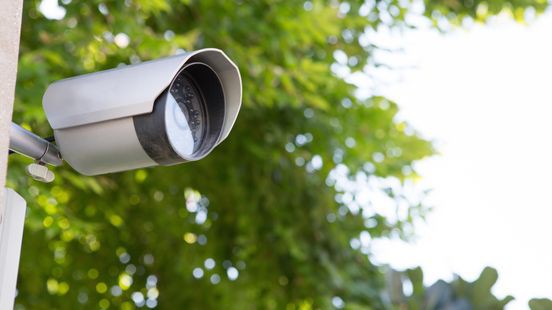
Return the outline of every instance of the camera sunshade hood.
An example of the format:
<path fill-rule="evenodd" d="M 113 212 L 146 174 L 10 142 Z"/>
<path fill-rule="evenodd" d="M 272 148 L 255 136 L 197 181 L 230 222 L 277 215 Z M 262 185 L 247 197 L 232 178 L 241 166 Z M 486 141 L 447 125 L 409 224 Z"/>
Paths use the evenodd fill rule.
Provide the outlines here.
<path fill-rule="evenodd" d="M 46 91 L 43 97 L 43 107 L 49 123 L 54 130 L 67 128 L 148 113 L 152 111 L 156 99 L 169 85 L 180 69 L 186 64 L 192 62 L 199 62 L 207 64 L 215 70 L 221 79 L 225 98 L 226 116 L 221 141 L 226 138 L 234 123 L 241 105 L 241 79 L 237 66 L 219 49 L 208 48 L 160 59 L 79 76 L 58 81 L 51 84 Z"/>

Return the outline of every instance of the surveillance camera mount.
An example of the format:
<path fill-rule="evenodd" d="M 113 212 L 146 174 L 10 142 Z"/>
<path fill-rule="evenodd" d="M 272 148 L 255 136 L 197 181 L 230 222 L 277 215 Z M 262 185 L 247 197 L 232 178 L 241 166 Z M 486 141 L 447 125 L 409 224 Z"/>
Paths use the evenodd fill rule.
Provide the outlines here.
<path fill-rule="evenodd" d="M 63 162 L 61 155 L 56 145 L 45 139 L 40 137 L 16 124 L 12 122 L 10 130 L 10 142 L 9 149 L 14 152 L 34 159 L 35 163 L 28 165 L 26 169 L 27 173 L 35 180 L 48 183 L 53 181 L 55 176 L 52 171 L 50 171 L 46 165 L 60 166 Z"/>

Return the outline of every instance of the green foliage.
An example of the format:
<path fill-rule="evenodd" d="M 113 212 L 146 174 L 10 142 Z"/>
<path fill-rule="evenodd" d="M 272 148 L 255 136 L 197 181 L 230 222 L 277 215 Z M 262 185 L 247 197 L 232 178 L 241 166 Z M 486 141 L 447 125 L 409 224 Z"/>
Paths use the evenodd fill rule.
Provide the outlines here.
<path fill-rule="evenodd" d="M 438 281 L 429 287 L 425 288 L 423 282 L 423 271 L 419 268 L 413 269 L 402 272 L 391 271 L 390 274 L 391 283 L 389 293 L 396 308 L 419 309 L 429 310 L 438 309 L 452 309 L 456 310 L 481 309 L 504 309 L 505 305 L 514 299 L 511 295 L 501 299 L 496 298 L 491 291 L 492 287 L 496 282 L 498 278 L 498 274 L 495 269 L 486 267 L 475 281 L 471 282 L 466 281 L 459 276 L 449 283 L 442 280 Z M 408 296 L 404 295 L 406 281 L 412 288 L 412 293 Z"/>
<path fill-rule="evenodd" d="M 376 47 L 368 41 L 366 31 L 380 27 L 406 27 L 405 16 L 413 8 L 409 1 L 378 1 L 376 6 L 357 2 L 339 4 L 334 1 L 238 1 L 190 0 L 62 1 L 67 14 L 60 20 L 46 19 L 38 9 L 40 1 L 26 0 L 25 4 L 14 120 L 44 136 L 51 134 L 41 108 L 41 96 L 49 83 L 62 78 L 200 48 L 213 46 L 223 49 L 240 67 L 244 86 L 243 107 L 230 137 L 205 160 L 174 167 L 164 167 L 96 177 L 82 177 L 67 166 L 56 169 L 57 181 L 47 185 L 34 182 L 23 173 L 27 159 L 11 156 L 8 184 L 19 191 L 29 203 L 18 286 L 17 307 L 22 309 L 135 308 L 142 296 L 152 306 L 171 309 L 248 308 L 330 308 L 336 295 L 350 308 L 383 308 L 389 306 L 381 294 L 385 283 L 382 270 L 370 263 L 367 245 L 358 240 L 393 235 L 408 237 L 414 219 L 423 216 L 422 197 L 410 198 L 403 190 L 417 178 L 413 163 L 433 154 L 431 143 L 419 137 L 408 124 L 397 120 L 397 104 L 377 95 L 363 100 L 354 96 L 356 88 L 340 77 L 336 71 L 359 72 L 376 64 L 371 56 Z M 457 16 L 475 15 L 467 6 L 429 1 L 425 15 L 449 10 Z M 376 195 L 407 212 L 396 218 L 387 218 L 373 211 L 373 199 Z M 500 2 L 500 7 L 541 7 L 538 1 Z M 334 53 L 344 53 L 346 58 L 335 59 Z M 363 194 L 369 182 L 371 192 Z"/>
<path fill-rule="evenodd" d="M 529 306 L 531 310 L 545 310 L 552 309 L 552 300 L 544 298 L 534 298 L 536 299 L 531 299 L 529 302 Z"/>
<path fill-rule="evenodd" d="M 425 14 L 433 18 L 435 25 L 440 26 L 439 23 L 445 20 L 455 25 L 460 25 L 465 19 L 481 22 L 485 22 L 491 17 L 501 13 L 509 15 L 519 22 L 524 22 L 526 17 L 542 13 L 549 6 L 548 1 L 544 0 L 531 1 L 523 0 L 514 0 L 506 2 L 502 1 L 470 0 L 441 0 L 437 1 L 431 0 L 425 0 L 426 9 Z"/>

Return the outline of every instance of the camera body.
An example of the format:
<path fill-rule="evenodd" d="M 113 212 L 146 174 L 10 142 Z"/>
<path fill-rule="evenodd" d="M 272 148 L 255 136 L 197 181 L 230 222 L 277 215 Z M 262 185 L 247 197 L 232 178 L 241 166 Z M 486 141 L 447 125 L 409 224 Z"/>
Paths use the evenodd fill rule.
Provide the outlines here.
<path fill-rule="evenodd" d="M 158 165 L 169 165 L 202 159 L 227 137 L 235 121 L 241 105 L 242 87 L 239 68 L 219 49 L 203 49 L 174 56 L 66 79 L 55 82 L 48 87 L 43 98 L 43 106 L 48 120 L 54 131 L 56 142 L 64 159 L 76 170 L 85 175 L 96 175 Z"/>

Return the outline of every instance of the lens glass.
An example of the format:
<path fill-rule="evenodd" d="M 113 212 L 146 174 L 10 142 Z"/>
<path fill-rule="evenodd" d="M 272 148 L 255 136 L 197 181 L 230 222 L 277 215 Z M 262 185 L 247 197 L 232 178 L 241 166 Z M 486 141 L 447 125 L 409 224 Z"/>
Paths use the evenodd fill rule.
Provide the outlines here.
<path fill-rule="evenodd" d="M 185 71 L 181 71 L 174 81 L 169 90 L 165 110 L 165 115 L 167 130 L 171 144 L 177 153 L 184 156 L 191 156 L 201 147 L 208 125 L 206 114 L 205 101 L 201 93 L 190 76 Z"/>

